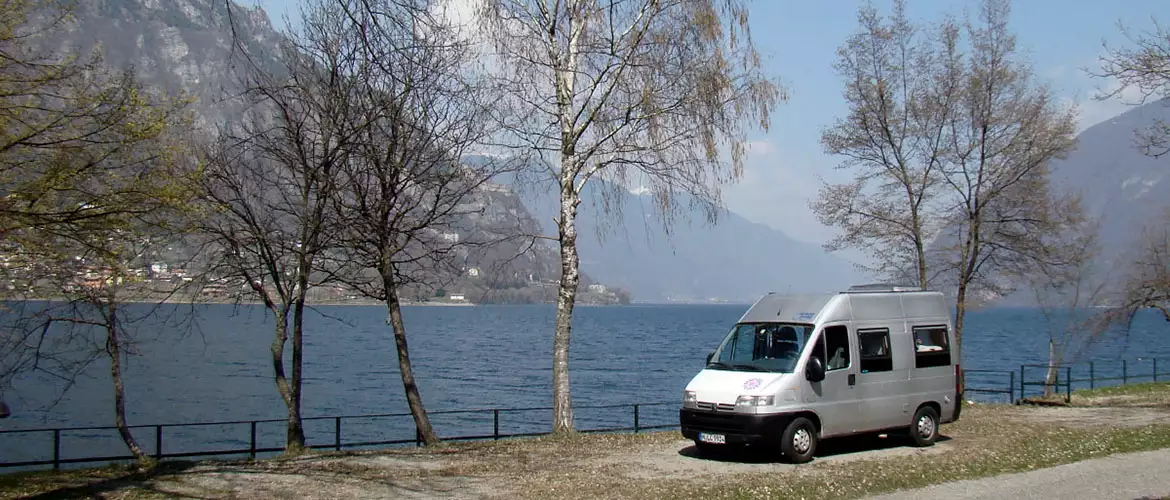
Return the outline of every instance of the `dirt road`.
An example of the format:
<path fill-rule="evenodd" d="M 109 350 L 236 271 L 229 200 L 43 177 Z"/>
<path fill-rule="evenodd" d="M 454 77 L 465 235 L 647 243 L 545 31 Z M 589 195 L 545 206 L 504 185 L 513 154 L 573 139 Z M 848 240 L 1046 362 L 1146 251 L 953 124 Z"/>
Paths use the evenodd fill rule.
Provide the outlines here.
<path fill-rule="evenodd" d="M 1122 429 L 1139 429 L 1170 422 L 1170 408 L 1076 408 L 972 407 L 960 423 L 943 427 L 944 439 L 931 448 L 913 448 L 897 437 L 824 441 L 812 464 L 793 465 L 782 462 L 776 454 L 753 456 L 699 457 L 692 444 L 674 432 L 633 435 L 591 435 L 565 439 L 523 439 L 445 446 L 438 449 L 398 449 L 366 454 L 317 454 L 296 458 L 250 462 L 171 463 L 145 474 L 86 472 L 31 478 L 0 487 L 0 497 L 31 497 L 49 491 L 62 498 L 185 497 L 254 499 L 283 498 L 455 499 L 576 498 L 708 498 L 727 488 L 702 489 L 712 485 L 733 484 L 749 492 L 741 497 L 773 498 L 772 489 L 796 483 L 815 485 L 800 493 L 824 491 L 842 496 L 865 494 L 864 482 L 912 473 L 938 478 L 920 467 L 942 463 L 950 473 L 959 473 L 973 461 L 1031 460 L 1028 449 L 1066 450 L 1065 441 L 1080 444 Z M 1116 498 L 1129 500 L 1170 495 L 1170 449 L 1143 454 L 1119 455 L 1048 469 L 912 490 L 878 498 L 1075 498 Z M 836 479 L 861 470 L 869 471 L 850 484 L 835 484 Z"/>
<path fill-rule="evenodd" d="M 1082 499 L 1105 500 L 1159 499 L 1170 496 L 1170 449 L 1116 455 L 1022 473 L 1010 474 L 974 480 L 957 481 L 914 490 L 905 490 L 885 495 L 867 497 L 871 500 L 964 499 Z"/>

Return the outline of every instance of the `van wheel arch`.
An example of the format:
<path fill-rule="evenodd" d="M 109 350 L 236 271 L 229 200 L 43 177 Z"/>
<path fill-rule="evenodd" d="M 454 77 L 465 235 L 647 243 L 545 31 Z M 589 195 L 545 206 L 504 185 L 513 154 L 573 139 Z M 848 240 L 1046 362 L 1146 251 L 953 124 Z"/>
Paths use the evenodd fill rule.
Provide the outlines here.
<path fill-rule="evenodd" d="M 805 411 L 793 414 L 790 420 L 802 417 L 809 419 L 815 428 L 818 435 L 820 435 L 822 429 L 821 422 L 818 415 L 811 411 Z"/>
<path fill-rule="evenodd" d="M 769 436 L 770 446 L 777 446 L 784 441 L 784 432 L 792 421 L 802 417 L 807 418 L 812 424 L 813 428 L 817 433 L 817 437 L 820 438 L 820 418 L 816 413 L 807 410 L 796 412 L 776 420 L 772 424 L 769 431 Z"/>
<path fill-rule="evenodd" d="M 941 415 L 942 411 L 940 404 L 934 401 L 928 401 L 919 405 L 919 408 L 924 407 L 931 407 L 937 413 L 935 414 Z"/>

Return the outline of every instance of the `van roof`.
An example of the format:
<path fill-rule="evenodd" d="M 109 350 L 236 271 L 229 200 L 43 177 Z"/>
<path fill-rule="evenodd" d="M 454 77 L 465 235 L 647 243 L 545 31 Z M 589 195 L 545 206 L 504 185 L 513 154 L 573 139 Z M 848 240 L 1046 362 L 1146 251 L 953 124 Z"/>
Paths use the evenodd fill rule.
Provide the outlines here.
<path fill-rule="evenodd" d="M 856 293 L 893 292 L 915 292 L 928 291 L 920 287 L 906 285 L 886 284 L 879 283 L 875 284 L 865 284 L 852 286 L 846 291 L 841 293 Z"/>
<path fill-rule="evenodd" d="M 837 320 L 884 319 L 903 317 L 918 317 L 949 316 L 949 311 L 942 293 L 918 288 L 905 289 L 888 285 L 862 285 L 843 292 L 833 293 L 790 295 L 770 293 L 762 297 L 745 312 L 739 322 L 787 322 L 811 324 L 820 320 L 832 321 Z"/>

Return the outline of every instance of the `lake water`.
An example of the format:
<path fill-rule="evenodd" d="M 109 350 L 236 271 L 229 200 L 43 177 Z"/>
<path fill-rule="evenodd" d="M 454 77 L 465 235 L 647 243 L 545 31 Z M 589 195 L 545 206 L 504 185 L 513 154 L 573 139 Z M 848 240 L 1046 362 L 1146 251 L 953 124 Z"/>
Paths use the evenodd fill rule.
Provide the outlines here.
<path fill-rule="evenodd" d="M 270 361 L 271 323 L 259 306 L 175 305 L 171 317 L 194 318 L 193 324 L 181 328 L 161 321 L 137 324 L 138 353 L 124 362 L 129 420 L 134 425 L 283 418 L 285 411 L 272 382 Z M 551 404 L 552 305 L 406 308 L 404 313 L 416 375 L 427 408 L 434 411 L 485 408 L 545 407 Z M 685 385 L 747 305 L 632 305 L 576 308 L 570 368 L 575 406 L 665 401 L 673 404 L 641 409 L 641 425 L 677 423 L 677 403 Z M 385 308 L 373 306 L 328 306 L 313 312 L 306 327 L 303 404 L 305 417 L 407 412 Z M 98 361 L 61 398 L 61 383 L 42 377 L 23 377 L 3 397 L 14 410 L 14 416 L 0 421 L 0 430 L 71 426 L 112 426 L 112 396 L 107 363 Z M 1038 311 L 1029 309 L 993 309 L 970 312 L 964 332 L 964 369 L 1018 370 L 1021 364 L 1046 362 L 1048 328 Z M 1129 375 L 1150 374 L 1149 357 L 1163 357 L 1163 372 L 1170 372 L 1170 326 L 1155 314 L 1141 314 L 1127 337 L 1116 336 L 1095 342 L 1080 360 L 1102 360 L 1096 374 L 1119 373 L 1119 360 L 1127 359 Z M 250 433 L 247 424 L 166 429 L 164 451 L 247 446 Z M 345 442 L 414 438 L 409 417 L 345 420 Z M 0 434 L 0 462 L 51 459 L 52 434 Z M 62 435 L 62 458 L 98 453 L 125 453 L 113 431 L 71 431 Z M 492 415 L 486 414 L 434 415 L 435 428 L 444 436 L 492 432 Z M 549 430 L 550 411 L 503 412 L 499 431 L 503 433 Z M 576 410 L 578 428 L 631 423 L 632 409 L 580 409 Z M 309 422 L 309 443 L 333 443 L 334 421 Z M 283 439 L 282 423 L 260 425 L 260 446 L 279 446 Z M 1007 383 L 1005 376 L 970 376 L 969 386 Z M 147 449 L 153 451 L 154 429 L 134 431 Z"/>

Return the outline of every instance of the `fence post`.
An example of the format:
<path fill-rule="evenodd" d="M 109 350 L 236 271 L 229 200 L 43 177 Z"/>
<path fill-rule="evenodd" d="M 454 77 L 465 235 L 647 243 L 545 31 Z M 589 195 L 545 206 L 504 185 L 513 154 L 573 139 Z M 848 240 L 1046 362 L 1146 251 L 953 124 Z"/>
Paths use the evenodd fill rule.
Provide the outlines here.
<path fill-rule="evenodd" d="M 638 403 L 633 405 L 634 413 L 634 432 L 637 433 L 639 432 L 640 423 L 639 420 L 639 407 Z"/>
<path fill-rule="evenodd" d="M 1155 357 L 1156 358 L 1152 358 L 1153 364 L 1153 381 L 1157 383 L 1158 377 L 1157 358 Z"/>
<path fill-rule="evenodd" d="M 1071 365 L 1066 368 L 1066 403 L 1071 403 L 1071 385 L 1072 381 L 1071 372 Z"/>
<path fill-rule="evenodd" d="M 1015 404 L 1016 402 L 1014 391 L 1015 389 L 1015 372 L 1010 370 L 1008 372 L 1010 377 L 1009 380 L 1009 404 Z"/>
<path fill-rule="evenodd" d="M 1122 360 L 1123 376 L 1123 385 L 1127 385 L 1128 381 L 1127 360 Z"/>
<path fill-rule="evenodd" d="M 1025 398 L 1025 370 L 1026 366 L 1021 364 L 1020 371 L 1020 398 L 1021 400 Z"/>
<path fill-rule="evenodd" d="M 341 450 L 341 417 L 337 416 L 335 419 L 335 448 L 338 452 Z"/>
<path fill-rule="evenodd" d="M 416 447 L 421 447 L 422 445 L 422 438 L 420 428 L 419 430 L 416 425 Z"/>
<path fill-rule="evenodd" d="M 499 409 L 493 409 L 493 440 L 499 440 Z"/>
<path fill-rule="evenodd" d="M 156 459 L 161 460 L 162 456 L 162 425 L 155 425 L 155 455 Z"/>
<path fill-rule="evenodd" d="M 60 470 L 60 429 L 53 429 L 53 470 Z"/>
<path fill-rule="evenodd" d="M 250 421 L 250 459 L 256 459 L 257 439 L 257 421 Z"/>
<path fill-rule="evenodd" d="M 1095 366 L 1093 361 L 1089 361 L 1090 377 L 1090 389 L 1095 389 Z"/>

